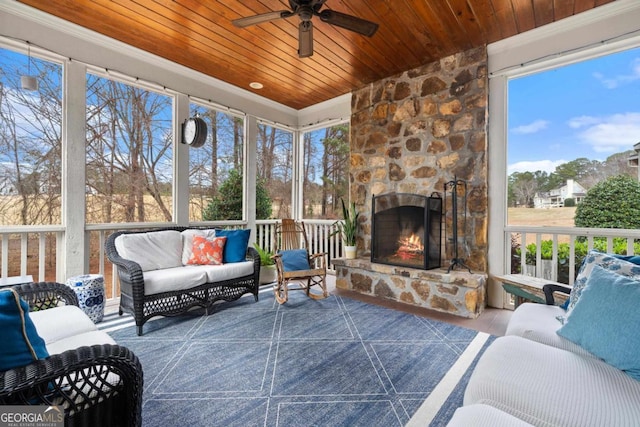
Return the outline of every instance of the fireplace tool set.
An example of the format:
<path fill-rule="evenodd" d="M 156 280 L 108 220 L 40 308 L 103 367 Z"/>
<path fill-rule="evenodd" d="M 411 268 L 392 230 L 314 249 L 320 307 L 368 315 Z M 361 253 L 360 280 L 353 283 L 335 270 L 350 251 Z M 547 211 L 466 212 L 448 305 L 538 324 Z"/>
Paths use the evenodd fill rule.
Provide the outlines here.
<path fill-rule="evenodd" d="M 459 180 L 455 175 L 453 180 L 444 184 L 445 200 L 445 212 L 447 212 L 446 206 L 448 197 L 450 199 L 452 218 L 452 236 L 451 241 L 453 242 L 454 256 L 451 260 L 447 273 L 458 267 L 466 268 L 471 274 L 471 269 L 466 265 L 464 260 L 459 255 L 458 220 L 459 215 L 458 210 L 458 199 L 461 198 L 462 212 L 462 228 L 463 234 L 462 239 L 465 240 L 466 225 L 467 189 L 467 183 L 463 180 Z M 446 229 L 446 220 L 445 227 Z"/>

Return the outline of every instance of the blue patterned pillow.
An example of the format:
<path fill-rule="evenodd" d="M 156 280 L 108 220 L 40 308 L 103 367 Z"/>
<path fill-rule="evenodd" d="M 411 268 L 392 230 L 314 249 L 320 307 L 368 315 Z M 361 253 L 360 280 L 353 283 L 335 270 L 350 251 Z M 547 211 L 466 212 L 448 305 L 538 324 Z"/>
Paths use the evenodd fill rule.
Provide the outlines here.
<path fill-rule="evenodd" d="M 0 290 L 0 341 L 2 345 L 0 349 L 0 371 L 5 371 L 14 368 L 27 365 L 36 360 L 45 358 L 49 356 L 44 340 L 39 336 L 33 322 L 30 318 L 28 304 L 20 298 L 16 291 L 12 289 Z"/>
<path fill-rule="evenodd" d="M 635 280 L 640 280 L 640 266 L 608 254 L 603 253 L 596 251 L 590 251 L 587 255 L 579 271 L 570 294 L 569 303 L 565 319 L 571 312 L 577 303 L 592 271 L 594 266 L 597 265 L 605 269 L 623 276 L 629 277 Z"/>
<path fill-rule="evenodd" d="M 637 329 L 640 324 L 640 281 L 616 273 L 610 270 L 606 270 L 596 265 L 592 270 L 578 302 L 566 320 L 565 324 L 556 332 L 561 336 L 577 344 L 609 364 L 625 372 L 640 381 L 640 334 Z"/>

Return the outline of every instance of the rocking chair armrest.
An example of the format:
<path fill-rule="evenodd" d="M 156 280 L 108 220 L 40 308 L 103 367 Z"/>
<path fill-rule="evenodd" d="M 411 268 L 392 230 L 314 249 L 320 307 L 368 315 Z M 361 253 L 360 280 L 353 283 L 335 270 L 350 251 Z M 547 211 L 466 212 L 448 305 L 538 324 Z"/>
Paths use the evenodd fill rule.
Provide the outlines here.
<path fill-rule="evenodd" d="M 328 253 L 324 252 L 322 253 L 318 253 L 312 254 L 309 256 L 309 260 L 312 267 L 314 266 L 315 263 L 316 268 L 320 268 L 324 269 L 326 268 L 326 264 L 327 258 Z"/>

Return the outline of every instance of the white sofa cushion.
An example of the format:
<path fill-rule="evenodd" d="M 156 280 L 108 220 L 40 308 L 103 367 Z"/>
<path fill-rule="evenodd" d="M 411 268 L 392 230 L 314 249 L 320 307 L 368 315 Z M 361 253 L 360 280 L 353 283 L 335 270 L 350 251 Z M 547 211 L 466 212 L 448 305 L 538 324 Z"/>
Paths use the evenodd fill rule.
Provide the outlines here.
<path fill-rule="evenodd" d="M 219 265 L 210 265 L 194 266 L 195 268 L 203 270 L 206 273 L 208 282 L 215 282 L 233 279 L 252 274 L 254 270 L 252 261 L 244 261 L 246 262 L 230 263 Z"/>
<path fill-rule="evenodd" d="M 446 427 L 467 427 L 471 426 L 476 427 L 531 427 L 531 424 L 525 422 L 513 416 L 488 405 L 478 404 L 466 406 L 458 408 Z"/>
<path fill-rule="evenodd" d="M 164 230 L 160 231 L 126 234 L 122 234 L 115 239 L 115 245 L 117 250 L 121 257 L 138 263 L 143 271 L 147 271 L 177 267 L 182 265 L 182 250 L 183 250 L 181 233 L 174 230 Z"/>
<path fill-rule="evenodd" d="M 116 342 L 106 333 L 102 331 L 96 330 L 81 333 L 74 335 L 46 344 L 47 349 L 50 354 L 60 354 L 67 350 L 76 349 L 80 347 L 85 346 L 108 344 L 116 344 Z"/>
<path fill-rule="evenodd" d="M 200 236 L 204 237 L 208 239 L 215 237 L 215 229 L 198 230 L 200 229 L 188 229 L 181 232 L 182 246 L 182 252 L 181 261 L 182 265 L 187 265 L 188 262 L 192 255 L 193 237 L 196 236 Z"/>
<path fill-rule="evenodd" d="M 42 310 L 30 312 L 30 316 L 33 321 L 38 334 L 44 339 L 47 349 L 49 344 L 74 335 L 97 330 L 96 326 L 91 320 L 79 307 L 72 305 L 63 306 Z"/>
<path fill-rule="evenodd" d="M 595 357 L 582 347 L 556 334 L 556 331 L 563 325 L 556 317 L 565 315 L 565 311 L 561 307 L 550 305 L 531 303 L 522 303 L 513 313 L 508 324 L 505 335 L 515 335 L 544 344 L 573 352 L 584 356 Z"/>
<path fill-rule="evenodd" d="M 592 426 L 636 426 L 640 417 L 640 382 L 619 370 L 594 357 L 584 357 L 572 352 L 559 349 L 516 336 L 504 336 L 496 339 L 480 358 L 471 376 L 464 395 L 464 404 L 488 404 L 534 425 L 541 426 L 585 427 Z"/>
<path fill-rule="evenodd" d="M 181 266 L 179 267 L 167 268 L 160 270 L 147 271 L 143 272 L 143 276 L 145 288 L 144 291 L 145 295 L 151 295 L 171 291 L 185 290 L 207 283 L 207 276 L 206 271 L 199 266 Z"/>

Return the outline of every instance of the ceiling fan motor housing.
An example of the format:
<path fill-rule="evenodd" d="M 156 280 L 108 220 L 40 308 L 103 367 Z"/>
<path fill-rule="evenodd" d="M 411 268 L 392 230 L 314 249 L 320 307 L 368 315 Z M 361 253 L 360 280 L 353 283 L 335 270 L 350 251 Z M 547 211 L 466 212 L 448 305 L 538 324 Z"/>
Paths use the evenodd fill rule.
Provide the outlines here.
<path fill-rule="evenodd" d="M 320 20 L 329 24 L 370 37 L 377 31 L 378 24 L 350 15 L 335 11 L 330 9 L 320 10 L 327 0 L 289 0 L 290 10 L 270 12 L 253 16 L 238 19 L 231 21 L 234 25 L 241 28 L 262 23 L 290 17 L 297 14 L 300 18 L 299 31 L 299 44 L 298 55 L 302 58 L 313 55 L 313 26 L 312 19 L 314 15 L 318 16 Z"/>

